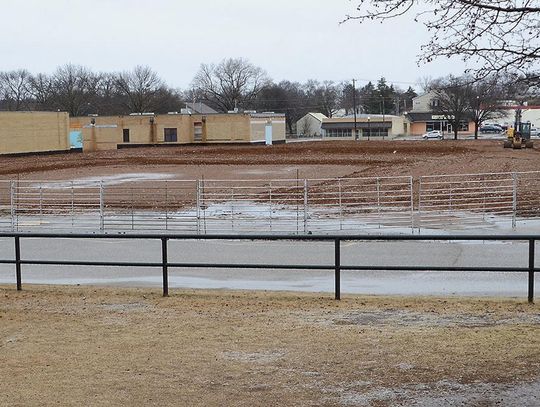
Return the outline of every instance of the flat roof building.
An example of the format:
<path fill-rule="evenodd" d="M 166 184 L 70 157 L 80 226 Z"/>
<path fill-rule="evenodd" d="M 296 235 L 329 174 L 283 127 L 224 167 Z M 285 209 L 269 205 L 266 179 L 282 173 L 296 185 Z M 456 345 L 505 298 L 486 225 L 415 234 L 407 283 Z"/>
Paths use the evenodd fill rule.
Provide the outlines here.
<path fill-rule="evenodd" d="M 193 144 L 248 143 L 280 143 L 285 143 L 285 115 L 272 113 L 228 114 L 174 114 L 160 115 L 146 114 L 123 116 L 96 116 L 71 118 L 71 130 L 81 129 L 83 141 L 83 151 L 93 151 L 142 146 Z"/>

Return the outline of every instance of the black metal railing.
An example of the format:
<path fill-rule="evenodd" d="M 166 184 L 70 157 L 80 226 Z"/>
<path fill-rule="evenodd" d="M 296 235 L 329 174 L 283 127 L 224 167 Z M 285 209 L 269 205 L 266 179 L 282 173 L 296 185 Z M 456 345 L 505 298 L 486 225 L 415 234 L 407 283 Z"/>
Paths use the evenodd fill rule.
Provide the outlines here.
<path fill-rule="evenodd" d="M 0 259 L 0 264 L 15 264 L 17 290 L 22 290 L 22 265 L 90 266 L 101 267 L 154 267 L 162 269 L 163 296 L 168 296 L 169 292 L 168 274 L 170 268 L 258 269 L 305 270 L 333 270 L 335 279 L 335 300 L 341 299 L 341 271 L 443 271 L 466 272 L 501 272 L 528 273 L 528 301 L 533 304 L 534 296 L 535 273 L 539 271 L 535 266 L 535 242 L 540 239 L 540 235 L 300 235 L 267 235 L 239 234 L 224 235 L 168 234 L 126 234 L 120 235 L 92 234 L 0 233 L 0 238 L 14 238 L 15 259 Z M 341 265 L 341 244 L 344 241 L 487 241 L 528 242 L 528 267 L 468 267 L 420 265 L 416 266 L 405 266 Z M 334 254 L 333 265 L 302 264 L 250 264 L 212 263 L 168 262 L 168 242 L 172 240 L 235 240 L 258 241 L 313 241 L 334 243 Z M 21 239 L 70 239 L 131 240 L 161 240 L 161 262 L 125 262 L 42 260 L 24 260 L 21 253 Z"/>

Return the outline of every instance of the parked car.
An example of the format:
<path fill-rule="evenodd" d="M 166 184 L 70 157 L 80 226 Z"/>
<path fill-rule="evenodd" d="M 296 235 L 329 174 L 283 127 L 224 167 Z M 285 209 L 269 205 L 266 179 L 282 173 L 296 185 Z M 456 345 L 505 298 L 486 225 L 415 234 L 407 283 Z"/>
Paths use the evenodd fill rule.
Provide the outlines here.
<path fill-rule="evenodd" d="M 423 139 L 437 139 L 442 140 L 444 137 L 440 130 L 435 130 L 426 133 L 423 135 L 422 136 Z"/>
<path fill-rule="evenodd" d="M 503 128 L 497 125 L 489 124 L 487 124 L 480 127 L 480 133 L 496 133 L 498 134 L 503 132 L 504 131 Z"/>
<path fill-rule="evenodd" d="M 531 137 L 535 137 L 535 138 L 539 136 L 539 132 L 538 128 L 537 128 L 533 126 L 531 126 L 531 128 L 530 133 Z"/>

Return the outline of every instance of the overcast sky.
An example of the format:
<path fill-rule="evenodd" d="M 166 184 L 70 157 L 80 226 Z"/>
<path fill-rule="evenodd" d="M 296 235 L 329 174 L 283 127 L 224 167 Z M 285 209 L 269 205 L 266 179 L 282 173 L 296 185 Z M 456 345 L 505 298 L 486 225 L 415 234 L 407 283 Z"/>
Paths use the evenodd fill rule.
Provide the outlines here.
<path fill-rule="evenodd" d="M 362 24 L 355 22 L 339 25 L 346 14 L 354 13 L 356 2 L 347 0 L 274 0 L 268 3 L 249 0 L 202 0 L 190 1 L 168 0 L 30 0 L 21 1 L 0 0 L 2 4 L 2 34 L 0 38 L 0 70 L 26 68 L 32 72 L 52 72 L 59 65 L 70 63 L 85 65 L 96 71 L 124 71 L 138 65 L 148 65 L 173 87 L 188 88 L 201 63 L 212 63 L 228 57 L 243 57 L 266 70 L 276 82 L 285 79 L 302 82 L 308 79 L 343 81 L 354 78 L 376 80 L 382 76 L 404 88 L 425 76 L 435 77 L 463 73 L 463 63 L 443 61 L 418 67 L 415 60 L 421 46 L 429 37 L 422 25 L 413 22 L 413 15 L 383 24 L 378 23 Z"/>

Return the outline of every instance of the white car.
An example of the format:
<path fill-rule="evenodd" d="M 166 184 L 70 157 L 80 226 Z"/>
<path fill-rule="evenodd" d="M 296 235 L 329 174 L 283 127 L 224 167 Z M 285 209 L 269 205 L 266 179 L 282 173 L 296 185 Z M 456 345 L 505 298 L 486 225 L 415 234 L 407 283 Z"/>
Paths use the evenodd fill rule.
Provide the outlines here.
<path fill-rule="evenodd" d="M 444 137 L 440 130 L 435 130 L 433 131 L 427 132 L 426 134 L 422 135 L 422 138 L 427 140 L 428 139 L 437 139 L 442 140 Z"/>

